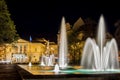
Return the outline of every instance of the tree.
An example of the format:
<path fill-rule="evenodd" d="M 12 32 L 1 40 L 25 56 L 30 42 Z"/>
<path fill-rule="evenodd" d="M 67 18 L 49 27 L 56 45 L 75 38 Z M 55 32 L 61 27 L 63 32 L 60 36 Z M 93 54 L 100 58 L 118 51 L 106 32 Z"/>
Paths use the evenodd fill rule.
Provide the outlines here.
<path fill-rule="evenodd" d="M 8 43 L 12 43 L 12 42 L 17 40 L 19 38 L 19 34 L 18 36 L 14 23 L 10 17 L 10 14 L 8 10 L 6 2 L 4 0 L 0 0 L 0 57 L 2 55 L 6 55 L 2 53 L 1 55 L 1 52 L 5 52 L 4 53 L 6 52 L 2 50 L 5 50 L 7 42 Z"/>
<path fill-rule="evenodd" d="M 78 64 L 79 66 L 80 62 L 82 53 L 84 45 L 86 38 L 90 37 L 95 38 L 96 34 L 95 36 L 96 33 L 97 23 L 93 20 L 90 18 L 84 19 L 84 20 L 83 22 L 82 18 L 79 18 L 76 22 L 74 26 L 70 27 L 72 28 L 68 30 L 67 33 L 69 33 L 68 36 L 68 44 L 69 42 L 68 47 L 71 58 L 71 64 Z"/>
<path fill-rule="evenodd" d="M 116 30 L 114 36 L 115 34 L 115 38 L 117 42 L 119 50 L 120 50 L 120 20 L 118 20 L 115 24 Z"/>
<path fill-rule="evenodd" d="M 18 35 L 16 30 L 15 27 L 14 22 L 11 20 L 9 11 L 8 10 L 7 6 L 4 0 L 0 0 L 0 44 L 9 43 L 10 43 L 18 39 L 19 35 Z"/>

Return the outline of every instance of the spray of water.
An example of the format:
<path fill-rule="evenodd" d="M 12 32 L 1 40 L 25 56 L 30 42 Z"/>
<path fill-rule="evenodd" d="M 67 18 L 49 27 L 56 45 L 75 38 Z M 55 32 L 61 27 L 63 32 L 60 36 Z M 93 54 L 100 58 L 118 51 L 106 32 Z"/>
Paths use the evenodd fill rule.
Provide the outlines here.
<path fill-rule="evenodd" d="M 95 39 L 89 38 L 87 39 L 83 50 L 83 53 L 81 61 L 81 66 L 83 66 L 83 68 L 87 69 L 102 70 L 113 69 L 117 69 L 119 68 L 118 53 L 118 49 L 116 41 L 114 38 L 109 41 L 105 43 L 105 23 L 103 15 L 102 14 L 99 21 L 98 30 L 97 37 L 97 41 L 93 40 Z"/>

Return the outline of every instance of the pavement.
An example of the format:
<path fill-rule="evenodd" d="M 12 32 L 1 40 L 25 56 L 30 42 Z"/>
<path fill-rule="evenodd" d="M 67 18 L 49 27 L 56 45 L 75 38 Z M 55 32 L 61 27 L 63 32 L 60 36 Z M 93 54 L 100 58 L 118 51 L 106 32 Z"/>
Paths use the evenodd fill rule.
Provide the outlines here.
<path fill-rule="evenodd" d="M 22 79 L 19 73 L 18 72 L 15 64 L 0 64 L 0 80 L 22 80 Z"/>

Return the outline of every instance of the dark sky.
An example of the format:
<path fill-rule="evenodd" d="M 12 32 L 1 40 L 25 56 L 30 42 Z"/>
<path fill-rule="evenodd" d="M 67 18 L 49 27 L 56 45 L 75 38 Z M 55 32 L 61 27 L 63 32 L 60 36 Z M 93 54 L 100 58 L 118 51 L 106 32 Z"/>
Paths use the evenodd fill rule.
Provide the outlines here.
<path fill-rule="evenodd" d="M 64 16 L 66 20 L 66 22 L 70 22 L 71 26 L 79 17 L 85 18 L 89 17 L 95 20 L 98 22 L 100 15 L 103 14 L 108 25 L 110 25 L 110 31 L 114 30 L 113 29 L 113 26 L 116 21 L 120 19 L 120 11 L 119 4 L 115 4 L 118 2 L 110 2 L 111 0 L 110 1 L 106 3 L 107 2 L 102 2 L 97 0 L 92 2 L 92 0 L 89 0 L 89 2 L 84 0 L 63 0 L 65 1 L 59 0 L 6 0 L 8 6 L 9 12 L 10 10 L 12 20 L 14 20 L 18 34 L 19 33 L 22 39 L 23 38 L 29 40 L 29 36 L 31 35 L 34 38 L 40 37 L 39 38 L 45 37 L 45 38 L 50 40 L 51 41 L 56 41 L 57 34 L 59 30 L 60 25 L 62 16 Z"/>

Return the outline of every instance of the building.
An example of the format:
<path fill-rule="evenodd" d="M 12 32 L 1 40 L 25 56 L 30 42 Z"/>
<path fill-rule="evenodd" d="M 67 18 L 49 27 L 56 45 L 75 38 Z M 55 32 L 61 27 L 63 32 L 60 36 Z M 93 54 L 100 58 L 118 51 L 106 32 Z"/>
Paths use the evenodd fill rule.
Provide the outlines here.
<path fill-rule="evenodd" d="M 46 53 L 47 49 L 48 49 L 49 49 L 49 52 L 50 53 L 47 53 L 48 54 L 53 53 L 56 55 L 58 53 L 57 50 L 57 45 L 53 42 L 49 42 L 49 46 L 49 48 L 46 47 L 48 47 L 48 46 L 45 41 L 43 44 L 43 42 L 37 41 L 30 42 L 23 39 L 20 39 L 15 42 L 11 44 L 5 44 L 8 46 L 5 48 L 5 52 L 4 53 L 6 61 L 11 61 L 13 63 L 28 63 L 30 60 L 32 63 L 36 63 L 40 62 L 40 58 L 42 55 L 43 54 L 47 54 Z"/>

